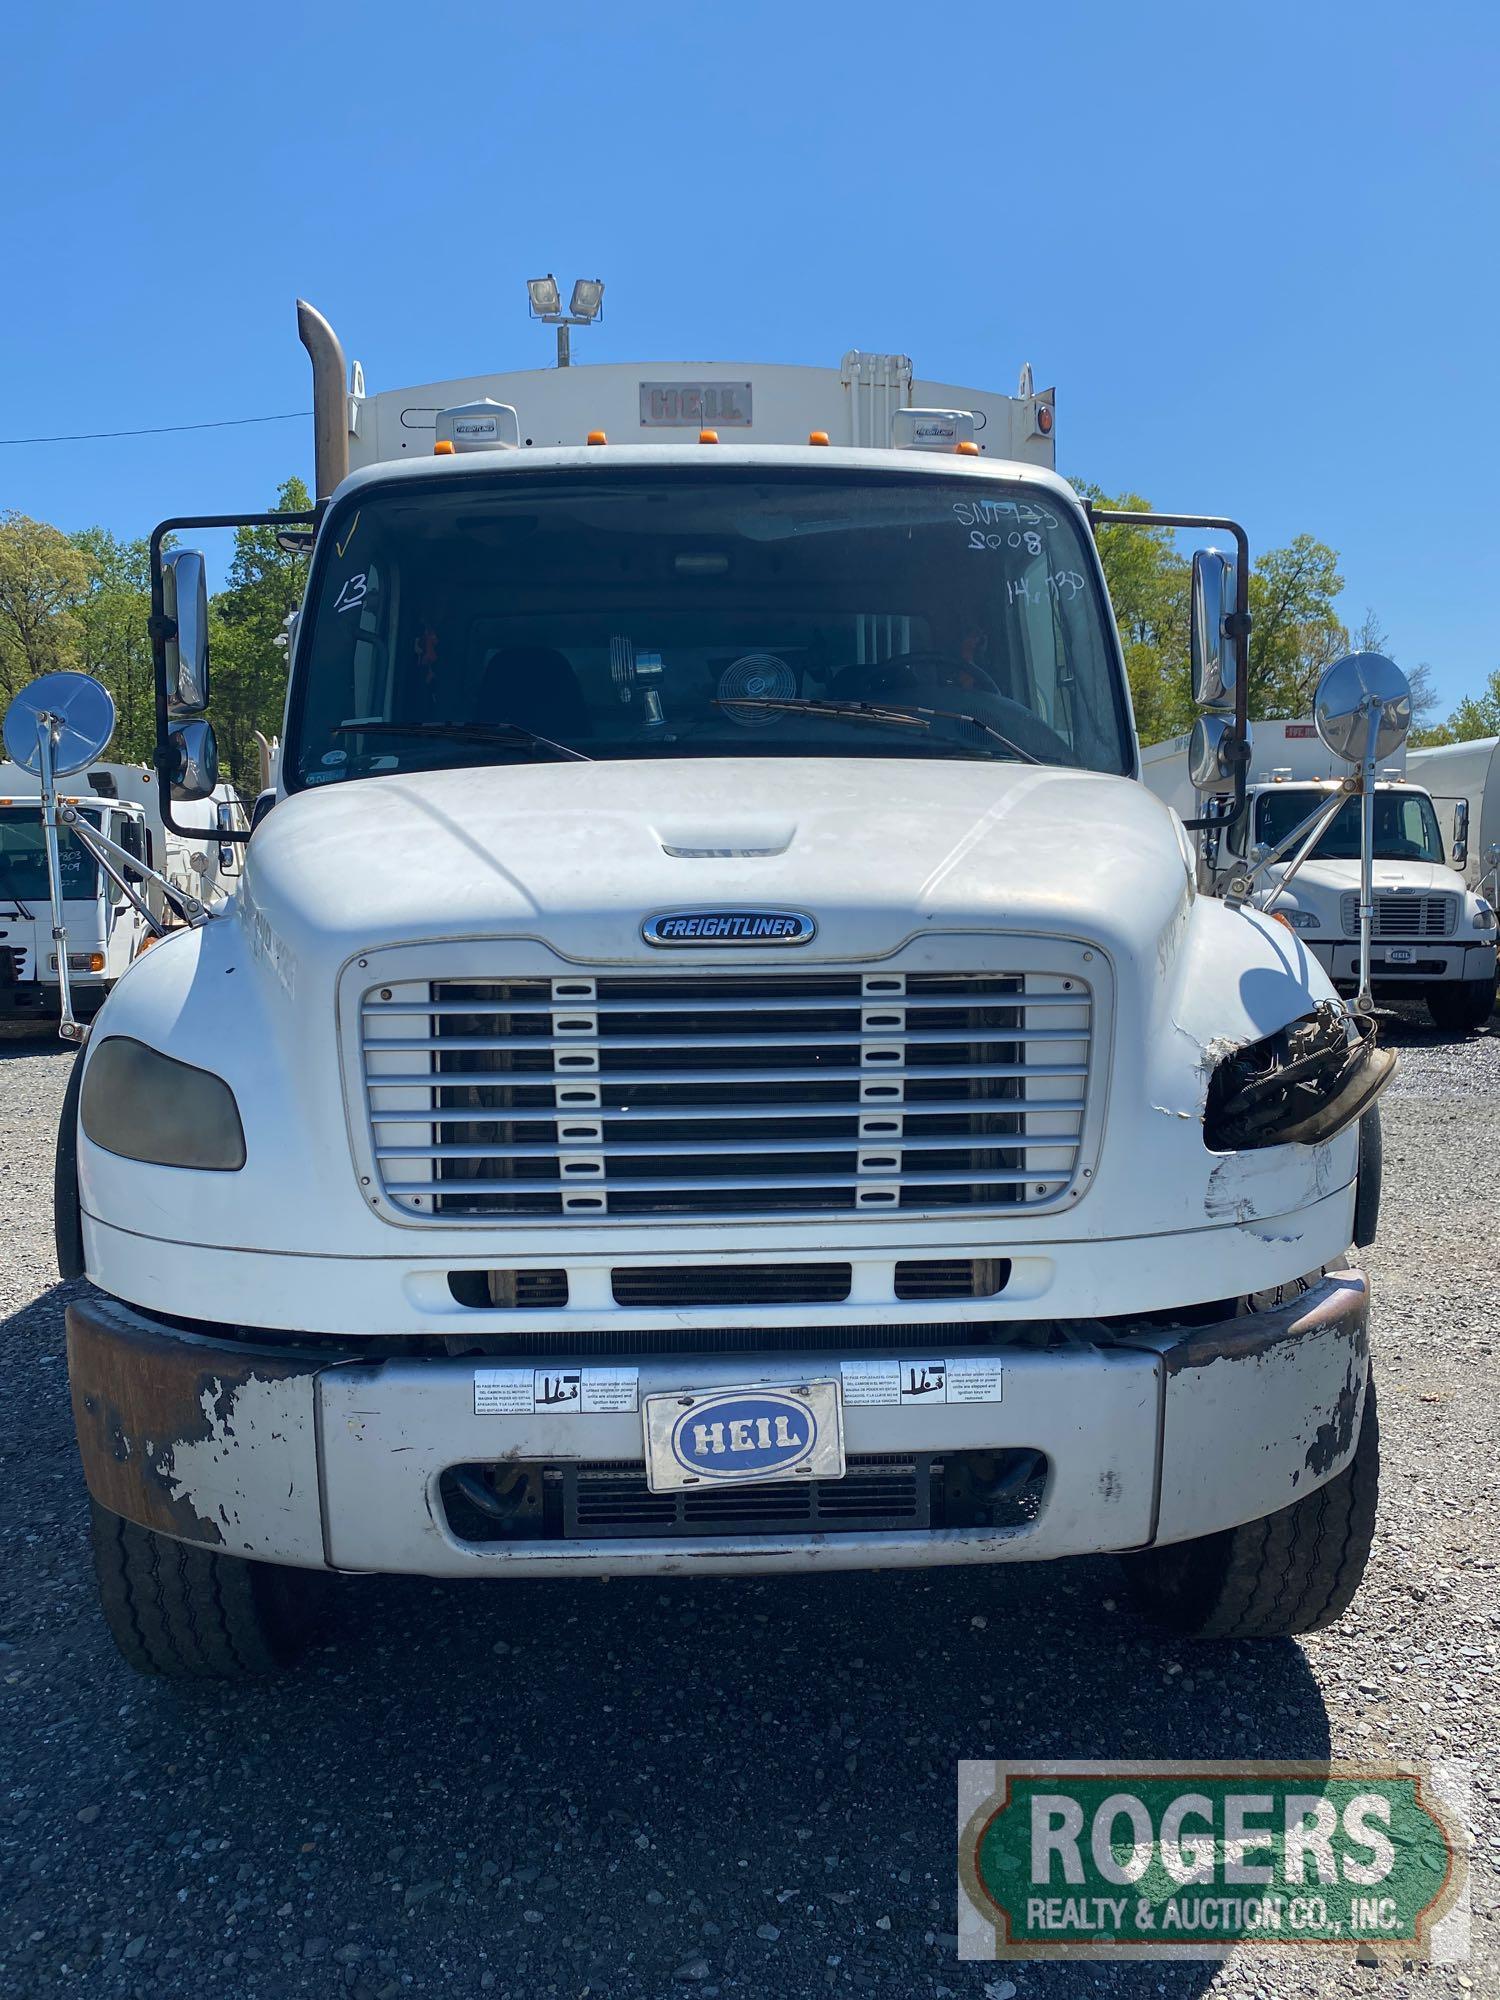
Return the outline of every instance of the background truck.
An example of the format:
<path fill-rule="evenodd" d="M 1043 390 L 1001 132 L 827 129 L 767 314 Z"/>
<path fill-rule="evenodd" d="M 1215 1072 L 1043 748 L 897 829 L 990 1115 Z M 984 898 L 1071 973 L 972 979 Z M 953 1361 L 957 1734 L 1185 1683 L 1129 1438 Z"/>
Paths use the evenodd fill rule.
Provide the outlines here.
<path fill-rule="evenodd" d="M 0 1019 L 42 1018 L 58 1012 L 59 988 L 42 821 L 35 775 L 0 766 Z M 134 957 L 147 930 L 142 917 L 103 872 L 79 838 L 66 832 L 61 841 L 62 878 L 72 993 L 79 1015 L 92 1015 Z M 90 822 L 140 861 L 149 860 L 147 814 L 140 800 L 105 798 L 87 789 L 75 801 Z"/>
<path fill-rule="evenodd" d="M 1472 1030 L 1489 1019 L 1496 993 L 1496 917 L 1492 899 L 1470 887 L 1458 870 L 1468 858 L 1462 834 L 1451 864 L 1432 796 L 1408 775 L 1415 756 L 1403 747 L 1390 759 L 1376 790 L 1374 863 L 1373 994 L 1380 1000 L 1425 1000 L 1435 1024 L 1451 1033 Z M 1248 814 L 1228 830 L 1207 826 L 1199 834 L 1200 883 L 1208 893 L 1222 895 L 1255 848 L 1278 845 L 1341 780 L 1343 769 L 1320 740 L 1313 721 L 1264 721 L 1254 724 Z M 1360 855 L 1359 800 L 1350 797 L 1285 888 L 1292 855 L 1269 868 L 1253 899 L 1296 932 L 1343 994 L 1354 995 L 1358 987 Z M 1188 779 L 1187 736 L 1142 751 L 1142 779 L 1186 818 L 1202 812 L 1222 785 L 1199 794 Z"/>
<path fill-rule="evenodd" d="M 1500 737 L 1490 737 L 1449 745 L 1409 750 L 1406 775 L 1429 790 L 1438 818 L 1439 827 L 1456 867 L 1461 867 L 1467 885 L 1494 905 L 1500 905 Z"/>
<path fill-rule="evenodd" d="M 668 364 L 485 377 L 370 397 L 319 314 L 298 314 L 313 362 L 318 508 L 276 523 L 313 544 L 309 590 L 295 629 L 274 790 L 228 908 L 160 941 L 115 988 L 78 1059 L 58 1141 L 61 1268 L 94 1282 L 69 1308 L 69 1368 L 104 1610 L 124 1655 L 145 1672 L 231 1675 L 281 1665 L 301 1641 L 310 1582 L 328 1569 L 498 1578 L 990 1564 L 1114 1550 L 1147 1609 L 1185 1632 L 1254 1636 L 1312 1629 L 1350 1602 L 1371 1545 L 1378 1449 L 1365 1282 L 1348 1253 L 1373 1233 L 1380 1170 L 1373 1101 L 1393 1062 L 1293 932 L 1199 893 L 1185 828 L 1140 783 L 1126 676 L 1091 530 L 1099 519 L 1052 470 L 1052 399 L 925 386 L 890 356 L 827 370 Z M 164 811 L 213 783 L 208 652 L 168 539 L 218 524 L 180 518 L 152 537 Z M 1222 517 L 1148 516 L 1232 537 L 1238 556 L 1195 559 L 1195 688 L 1216 755 L 1243 739 L 1248 544 Z M 1399 736 L 1401 702 L 1331 670 L 1326 717 Z"/>
<path fill-rule="evenodd" d="M 156 773 L 143 766 L 97 761 L 71 776 L 65 791 L 95 827 L 184 892 L 210 903 L 223 902 L 237 882 L 242 856 L 238 842 L 220 838 L 226 829 L 243 833 L 249 825 L 235 788 L 220 780 L 209 799 L 178 805 L 175 816 L 184 832 L 165 825 Z M 36 774 L 6 760 L 0 763 L 0 1018 L 56 1015 L 59 1002 L 56 956 L 52 941 L 45 848 Z M 149 926 L 74 834 L 63 832 L 62 847 L 72 995 L 80 1015 L 91 1015 L 137 954 Z M 159 887 L 144 873 L 133 879 L 153 916 L 171 922 L 174 914 Z"/>

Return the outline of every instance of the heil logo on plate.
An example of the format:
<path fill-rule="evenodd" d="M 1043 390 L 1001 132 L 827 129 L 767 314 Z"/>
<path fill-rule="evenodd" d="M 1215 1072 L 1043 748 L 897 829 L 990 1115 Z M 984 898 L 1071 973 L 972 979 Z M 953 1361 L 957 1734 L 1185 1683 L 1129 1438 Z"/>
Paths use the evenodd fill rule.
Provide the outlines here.
<path fill-rule="evenodd" d="M 818 1425 L 809 1408 L 789 1395 L 767 1391 L 750 1393 L 734 1392 L 697 1399 L 674 1423 L 671 1439 L 672 1455 L 683 1469 L 709 1481 L 762 1479 L 789 1471 L 812 1455 L 818 1441 Z"/>

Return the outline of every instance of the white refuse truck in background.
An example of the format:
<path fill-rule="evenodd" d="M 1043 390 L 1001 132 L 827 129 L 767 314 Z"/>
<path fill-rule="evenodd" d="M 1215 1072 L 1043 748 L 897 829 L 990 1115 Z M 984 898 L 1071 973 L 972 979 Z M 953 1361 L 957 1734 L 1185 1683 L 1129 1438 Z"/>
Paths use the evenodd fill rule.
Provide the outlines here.
<path fill-rule="evenodd" d="M 1492 904 L 1500 905 L 1500 737 L 1493 736 L 1441 746 L 1414 748 L 1407 753 L 1407 776 L 1427 789 L 1437 812 L 1439 827 L 1469 886 Z M 1462 864 L 1457 859 L 1457 850 L 1465 850 Z"/>
<path fill-rule="evenodd" d="M 78 1058 L 59 1136 L 57 1229 L 63 1271 L 94 1281 L 69 1307 L 69 1366 L 103 1608 L 123 1653 L 143 1672 L 234 1675 L 284 1664 L 303 1636 L 312 1578 L 330 1570 L 496 1579 L 990 1564 L 1116 1551 L 1148 1611 L 1187 1633 L 1264 1637 L 1326 1625 L 1351 1601 L 1372 1542 L 1378 1453 L 1366 1285 L 1350 1249 L 1372 1238 L 1380 1178 L 1376 1096 L 1394 1061 L 1294 931 L 1200 893 L 1188 832 L 1140 782 L 1125 669 L 1092 532 L 1100 520 L 1052 469 L 1053 401 L 922 383 L 903 358 L 848 356 L 840 369 L 664 364 L 530 371 L 368 396 L 324 320 L 299 310 L 314 369 L 317 510 L 275 522 L 312 545 L 270 805 L 250 837 L 237 896 L 141 956 L 104 1005 Z M 208 654 L 163 542 L 231 522 L 164 522 L 153 537 L 153 619 L 165 811 L 213 785 Z M 1146 516 L 1235 540 L 1195 561 L 1196 688 L 1212 753 L 1231 767 L 1243 742 L 1248 545 L 1221 516 Z M 1343 662 L 1325 680 L 1324 725 L 1342 743 L 1401 740 L 1400 675 L 1372 687 Z"/>
<path fill-rule="evenodd" d="M 240 843 L 220 836 L 245 831 L 249 824 L 237 792 L 222 780 L 208 799 L 179 805 L 175 816 L 188 833 L 164 825 L 156 773 L 145 766 L 97 761 L 70 777 L 65 794 L 92 825 L 148 870 L 159 870 L 167 885 L 215 906 L 233 892 L 241 862 Z M 59 1014 L 60 989 L 51 926 L 45 844 L 36 774 L 8 760 L 0 762 L 0 1019 L 53 1018 Z M 91 1016 L 135 957 L 150 930 L 149 918 L 134 905 L 71 830 L 62 830 L 60 849 L 64 875 L 71 997 L 79 1017 Z M 152 916 L 173 921 L 171 899 L 149 873 L 132 870 L 127 879 L 137 886 Z"/>
<path fill-rule="evenodd" d="M 1388 761 L 1376 786 L 1374 820 L 1372 995 L 1379 1001 L 1424 1000 L 1436 1025 L 1450 1032 L 1470 1032 L 1489 1019 L 1496 997 L 1496 915 L 1493 901 L 1460 873 L 1469 858 L 1467 810 L 1449 818 L 1451 846 L 1446 845 L 1433 798 L 1414 778 L 1413 759 L 1435 754 L 1407 752 L 1404 745 Z M 1248 812 L 1232 827 L 1206 826 L 1199 834 L 1200 884 L 1208 894 L 1223 895 L 1257 849 L 1276 848 L 1343 779 L 1344 768 L 1320 740 L 1314 721 L 1254 722 Z M 1252 900 L 1295 931 L 1346 996 L 1357 992 L 1359 966 L 1360 801 L 1350 796 L 1289 881 L 1291 854 L 1268 869 Z M 1228 796 L 1220 779 L 1200 794 L 1188 778 L 1188 737 L 1181 737 L 1141 751 L 1143 781 L 1185 818 L 1208 812 L 1210 799 Z"/>

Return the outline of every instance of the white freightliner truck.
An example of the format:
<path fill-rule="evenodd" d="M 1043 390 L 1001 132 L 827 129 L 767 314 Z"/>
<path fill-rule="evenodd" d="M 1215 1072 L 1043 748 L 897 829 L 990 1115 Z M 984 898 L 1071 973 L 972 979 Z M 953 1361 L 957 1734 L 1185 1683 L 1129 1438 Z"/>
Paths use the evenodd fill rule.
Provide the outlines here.
<path fill-rule="evenodd" d="M 253 832 L 231 909 L 160 941 L 115 988 L 80 1054 L 59 1138 L 59 1260 L 98 1288 L 69 1305 L 69 1366 L 104 1608 L 123 1653 L 145 1672 L 230 1674 L 279 1664 L 295 1652 L 312 1572 L 508 1577 L 804 1571 L 1122 1554 L 1142 1603 L 1187 1632 L 1279 1635 L 1329 1622 L 1353 1596 L 1371 1542 L 1377 1449 L 1365 1282 L 1348 1254 L 1372 1235 L 1380 1169 L 1373 1099 L 1392 1061 L 1287 928 L 1199 893 L 1184 825 L 1140 784 L 1126 679 L 1086 506 L 1051 469 L 1052 402 L 917 383 L 899 358 L 849 356 L 841 370 L 658 366 L 530 372 L 368 397 L 321 316 L 299 309 L 315 379 L 318 510 L 280 523 L 312 541 L 311 579 L 294 638 L 274 804 Z M 212 782 L 204 651 L 174 617 L 166 530 L 157 530 L 154 590 L 163 791 L 187 798 Z M 1233 533 L 1241 561 L 1205 557 L 1204 575 L 1230 595 L 1199 620 L 1200 689 L 1216 754 L 1231 764 L 1243 737 L 1244 536 L 1220 519 L 1151 516 Z"/>
<path fill-rule="evenodd" d="M 1398 752 L 1376 783 L 1374 813 L 1372 994 L 1379 1001 L 1425 1000 L 1435 1024 L 1453 1033 L 1474 1030 L 1490 1018 L 1496 991 L 1496 912 L 1490 897 L 1467 885 L 1461 872 L 1468 858 L 1468 813 L 1450 814 L 1451 849 L 1446 847 L 1433 797 L 1407 775 L 1405 752 Z M 1230 827 L 1205 826 L 1200 835 L 1200 887 L 1223 896 L 1256 852 L 1274 849 L 1342 784 L 1343 768 L 1320 739 L 1313 721 L 1264 721 L 1253 724 L 1248 811 Z M 1348 796 L 1294 874 L 1295 846 L 1265 870 L 1252 900 L 1298 933 L 1343 995 L 1359 990 L 1361 801 Z M 1188 816 L 1206 814 L 1229 795 L 1221 778 L 1196 795 L 1187 772 L 1187 737 L 1142 750 L 1142 778 L 1156 794 Z"/>

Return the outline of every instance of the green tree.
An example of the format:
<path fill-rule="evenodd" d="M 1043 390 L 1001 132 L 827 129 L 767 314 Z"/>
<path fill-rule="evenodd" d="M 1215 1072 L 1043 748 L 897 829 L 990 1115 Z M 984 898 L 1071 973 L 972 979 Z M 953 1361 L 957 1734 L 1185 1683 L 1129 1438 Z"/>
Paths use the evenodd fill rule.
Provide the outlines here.
<path fill-rule="evenodd" d="M 91 585 L 76 610 L 79 663 L 105 683 L 115 699 L 118 721 L 110 754 L 116 761 L 151 763 L 155 740 L 154 677 L 148 622 L 150 604 L 148 540 L 123 541 L 101 527 L 76 532 L 70 539 L 88 563 Z"/>
<path fill-rule="evenodd" d="M 1329 661 L 1338 655 L 1343 630 L 1334 607 L 1343 586 L 1334 549 L 1304 533 L 1283 548 L 1269 550 L 1253 567 L 1250 582 L 1251 634 L 1249 680 L 1249 714 L 1254 719 L 1294 719 L 1310 715 L 1318 679 Z"/>
<path fill-rule="evenodd" d="M 1143 743 L 1155 743 L 1188 730 L 1194 717 L 1189 680 L 1188 637 L 1189 563 L 1177 552 L 1172 530 L 1102 526 L 1097 533 L 1097 543 L 1121 639 L 1138 732 Z M 1096 506 L 1132 511 L 1150 511 L 1150 503 L 1137 494 L 1111 496 L 1088 482 L 1074 481 L 1077 492 Z"/>
<path fill-rule="evenodd" d="M 0 708 L 37 674 L 78 666 L 81 631 L 78 610 L 90 587 L 91 575 L 87 557 L 56 529 L 15 511 L 0 512 Z"/>
<path fill-rule="evenodd" d="M 1412 743 L 1424 746 L 1446 744 L 1500 735 L 1500 667 L 1491 671 L 1482 693 L 1463 697 L 1444 723 L 1413 731 Z"/>
<path fill-rule="evenodd" d="M 288 663 L 283 640 L 287 615 L 300 605 L 306 582 L 307 558 L 279 547 L 274 527 L 242 527 L 235 532 L 235 550 L 225 588 L 213 597 L 210 608 L 210 639 L 214 678 L 213 713 L 222 763 L 237 785 L 253 790 L 258 780 L 257 728 L 272 737 L 280 732 Z M 279 511 L 304 511 L 313 504 L 301 479 L 293 477 L 281 485 L 274 504 Z"/>

